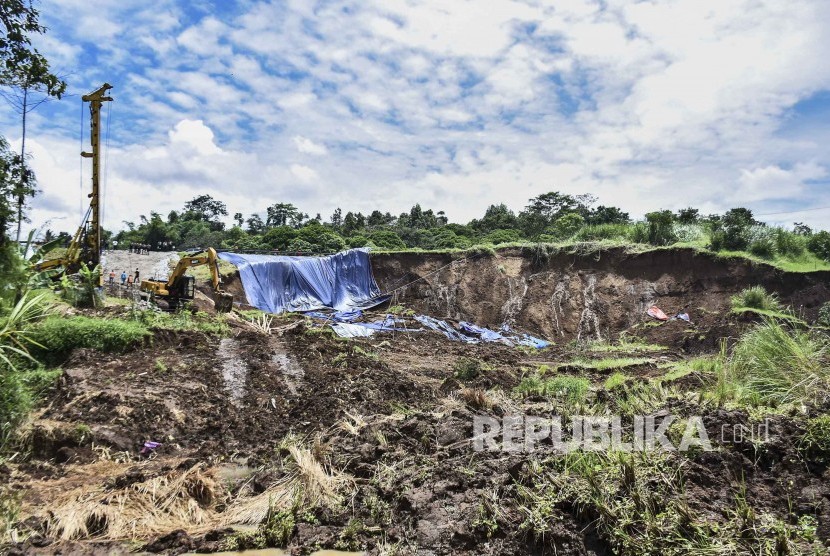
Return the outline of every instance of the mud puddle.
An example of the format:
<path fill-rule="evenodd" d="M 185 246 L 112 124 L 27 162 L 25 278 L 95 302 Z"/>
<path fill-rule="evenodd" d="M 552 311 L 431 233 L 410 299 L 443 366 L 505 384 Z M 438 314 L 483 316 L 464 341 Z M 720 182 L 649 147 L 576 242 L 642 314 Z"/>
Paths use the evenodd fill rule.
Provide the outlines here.
<path fill-rule="evenodd" d="M 222 377 L 224 382 L 225 388 L 228 392 L 231 400 L 234 405 L 239 406 L 241 401 L 244 396 L 249 370 L 240 353 L 240 347 L 235 339 L 231 338 L 224 338 L 220 341 L 216 354 L 222 363 Z"/>

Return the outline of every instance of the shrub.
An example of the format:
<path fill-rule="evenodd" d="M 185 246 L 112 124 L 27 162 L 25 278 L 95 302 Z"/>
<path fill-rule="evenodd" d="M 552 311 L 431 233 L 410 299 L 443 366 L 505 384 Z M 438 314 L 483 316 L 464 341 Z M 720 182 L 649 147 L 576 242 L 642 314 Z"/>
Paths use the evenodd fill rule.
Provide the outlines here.
<path fill-rule="evenodd" d="M 655 245 L 668 245 L 677 241 L 677 237 L 674 231 L 674 218 L 672 212 L 667 210 L 653 212 L 645 214 L 648 227 L 648 243 Z"/>
<path fill-rule="evenodd" d="M 728 210 L 719 221 L 714 222 L 713 227 L 713 232 L 710 247 L 716 251 L 724 249 L 731 250 L 744 250 L 750 245 L 750 227 L 756 223 L 753 218 L 752 212 L 747 209 L 741 208 L 736 208 Z"/>
<path fill-rule="evenodd" d="M 68 303 L 75 307 L 100 307 L 103 303 L 103 293 L 101 288 L 99 287 L 101 279 L 101 269 L 99 265 L 91 269 L 83 262 L 77 276 L 78 282 L 72 280 L 65 274 L 61 277 L 62 296 Z"/>
<path fill-rule="evenodd" d="M 550 230 L 546 231 L 557 237 L 563 239 L 570 237 L 577 233 L 585 224 L 585 220 L 581 215 L 574 213 L 568 213 L 556 219 Z"/>
<path fill-rule="evenodd" d="M 138 322 L 114 319 L 108 320 L 78 316 L 69 318 L 61 317 L 50 317 L 31 327 L 30 339 L 38 345 L 31 347 L 32 354 L 38 359 L 45 362 L 59 362 L 75 348 L 90 348 L 105 352 L 123 352 L 140 344 L 150 333 L 146 326 Z"/>
<path fill-rule="evenodd" d="M 505 243 L 517 242 L 522 239 L 520 230 L 512 229 L 497 229 L 483 237 L 483 241 L 486 243 L 490 243 L 494 245 Z"/>
<path fill-rule="evenodd" d="M 807 241 L 807 249 L 821 259 L 826 261 L 830 261 L 830 232 L 825 231 L 821 231 L 809 237 Z"/>
<path fill-rule="evenodd" d="M 830 367 L 828 363 L 828 342 L 827 338 L 780 324 L 772 320 L 766 320 L 749 331 L 740 338 L 727 365 L 727 373 L 737 386 L 738 396 L 756 404 L 776 405 L 792 402 L 806 402 L 825 390 L 830 378 Z"/>
<path fill-rule="evenodd" d="M 775 244 L 771 238 L 761 238 L 753 241 L 749 246 L 750 253 L 759 257 L 767 259 L 773 258 L 775 254 Z"/>
<path fill-rule="evenodd" d="M 390 230 L 378 230 L 369 234 L 369 238 L 379 249 L 392 250 L 402 250 L 406 249 L 406 245 L 400 237 L 394 232 Z"/>
<path fill-rule="evenodd" d="M 482 362 L 474 358 L 462 357 L 453 364 L 454 374 L 459 380 L 466 381 L 474 379 L 480 375 L 482 371 L 488 368 Z"/>
<path fill-rule="evenodd" d="M 627 224 L 599 224 L 586 226 L 577 231 L 573 236 L 576 241 L 594 241 L 616 239 L 626 239 L 630 233 L 631 226 Z"/>
<path fill-rule="evenodd" d="M 806 241 L 804 236 L 796 234 L 780 228 L 775 229 L 775 242 L 776 250 L 781 256 L 796 257 L 800 257 L 806 252 Z"/>
<path fill-rule="evenodd" d="M 816 323 L 820 326 L 830 327 L 830 302 L 825 302 L 821 307 L 819 311 L 818 316 Z"/>
<path fill-rule="evenodd" d="M 642 222 L 638 222 L 631 226 L 629 232 L 629 237 L 632 242 L 644 244 L 649 242 L 649 227 L 647 223 Z"/>
<path fill-rule="evenodd" d="M 762 286 L 755 286 L 745 289 L 730 298 L 732 309 L 742 309 L 746 308 L 773 311 L 780 311 L 782 307 L 776 295 L 772 293 L 768 293 Z"/>

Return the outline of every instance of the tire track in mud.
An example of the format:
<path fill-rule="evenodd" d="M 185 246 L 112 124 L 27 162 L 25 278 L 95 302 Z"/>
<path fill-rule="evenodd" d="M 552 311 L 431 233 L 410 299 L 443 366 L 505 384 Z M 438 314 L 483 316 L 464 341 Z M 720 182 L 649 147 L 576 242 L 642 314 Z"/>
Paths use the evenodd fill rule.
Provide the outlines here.
<path fill-rule="evenodd" d="M 233 405 L 238 408 L 242 406 L 248 391 L 251 370 L 245 359 L 251 354 L 233 337 L 221 339 L 216 351 L 216 355 L 221 364 L 221 369 L 224 386 Z M 305 371 L 296 358 L 290 354 L 286 345 L 280 340 L 276 338 L 270 338 L 266 345 L 271 353 L 266 372 L 280 372 L 287 391 L 296 397 L 305 385 Z"/>

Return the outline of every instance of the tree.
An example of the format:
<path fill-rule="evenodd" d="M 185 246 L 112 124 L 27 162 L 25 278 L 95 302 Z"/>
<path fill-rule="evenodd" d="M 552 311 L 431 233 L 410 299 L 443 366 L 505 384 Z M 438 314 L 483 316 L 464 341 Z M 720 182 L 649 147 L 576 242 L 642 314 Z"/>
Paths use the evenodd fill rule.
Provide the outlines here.
<path fill-rule="evenodd" d="M 0 84 L 7 89 L 10 98 L 16 102 L 12 106 L 19 106 L 22 119 L 22 141 L 20 159 L 14 166 L 18 167 L 14 172 L 6 172 L 4 178 L 21 180 L 16 186 L 10 187 L 4 183 L 5 204 L 16 203 L 17 227 L 17 240 L 20 240 L 20 228 L 24 218 L 25 199 L 34 194 L 34 174 L 27 169 L 25 161 L 26 114 L 34 108 L 29 98 L 30 93 L 37 92 L 41 93 L 46 97 L 60 98 L 66 88 L 66 83 L 50 72 L 48 61 L 32 46 L 31 35 L 42 34 L 47 30 L 38 22 L 39 12 L 34 9 L 30 1 L 20 0 L 1 0 L 0 5 Z M 4 215 L 1 224 L 3 233 L 7 230 L 9 215 Z M 0 240 L 0 245 L 5 244 L 5 237 Z M 13 90 L 22 94 L 13 94 Z"/>
<path fill-rule="evenodd" d="M 699 209 L 689 207 L 684 209 L 679 210 L 676 216 L 677 221 L 682 224 L 692 224 L 697 223 L 700 219 Z"/>
<path fill-rule="evenodd" d="M 804 236 L 808 236 L 812 235 L 813 231 L 809 226 L 804 224 L 800 222 L 795 222 L 794 227 L 793 234 Z"/>
<path fill-rule="evenodd" d="M 330 219 L 331 226 L 338 231 L 343 224 L 343 220 L 342 209 L 338 207 L 335 210 Z"/>
<path fill-rule="evenodd" d="M 272 227 L 290 225 L 294 227 L 299 227 L 307 216 L 299 211 L 293 204 L 287 203 L 277 203 L 267 208 L 266 227 Z"/>
<path fill-rule="evenodd" d="M 258 234 L 262 233 L 265 229 L 265 224 L 261 218 L 258 214 L 252 214 L 246 221 L 248 226 L 247 231 L 250 234 Z"/>
<path fill-rule="evenodd" d="M 11 152 L 8 143 L 0 136 L 0 247 L 4 247 L 7 242 L 7 234 L 10 225 L 17 211 L 14 204 L 22 195 L 24 198 L 33 194 L 35 186 L 35 178 L 33 172 L 24 165 L 20 156 Z M 18 222 L 23 217 L 21 213 Z"/>
<path fill-rule="evenodd" d="M 374 210 L 369 216 L 367 220 L 367 225 L 370 227 L 376 227 L 388 224 L 383 214 L 378 210 Z"/>
<path fill-rule="evenodd" d="M 733 208 L 728 211 L 718 220 L 712 223 L 713 229 L 711 240 L 711 245 L 712 249 L 717 250 L 725 249 L 732 250 L 744 250 L 749 246 L 750 238 L 750 227 L 759 224 L 754 218 L 751 210 L 744 208 Z"/>
<path fill-rule="evenodd" d="M 473 220 L 469 225 L 483 233 L 488 233 L 497 230 L 512 229 L 517 227 L 517 219 L 515 213 L 508 208 L 504 203 L 497 205 L 491 205 L 487 208 L 483 217 L 479 220 Z"/>
<path fill-rule="evenodd" d="M 236 227 L 237 227 L 241 228 L 244 222 L 244 218 L 242 213 L 238 212 L 236 212 L 233 217 L 234 222 L 236 223 Z"/>
<path fill-rule="evenodd" d="M 212 196 L 204 194 L 196 197 L 184 205 L 185 210 L 190 220 L 200 220 L 213 223 L 218 223 L 219 217 L 228 215 L 227 207 L 225 203 L 221 201 L 213 199 Z"/>
<path fill-rule="evenodd" d="M 607 207 L 602 205 L 591 210 L 586 220 L 588 224 L 596 225 L 607 224 L 626 224 L 630 222 L 630 215 L 617 207 Z"/>

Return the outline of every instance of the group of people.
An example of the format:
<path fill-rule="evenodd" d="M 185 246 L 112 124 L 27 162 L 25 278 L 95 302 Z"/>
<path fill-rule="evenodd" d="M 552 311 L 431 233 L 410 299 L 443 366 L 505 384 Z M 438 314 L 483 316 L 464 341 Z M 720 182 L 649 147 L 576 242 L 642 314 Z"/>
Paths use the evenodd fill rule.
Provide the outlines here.
<path fill-rule="evenodd" d="M 139 254 L 149 254 L 150 249 L 150 245 L 146 244 L 130 243 L 128 248 L 130 253 Z"/>
<path fill-rule="evenodd" d="M 133 274 L 128 274 L 126 270 L 123 270 L 120 276 L 120 283 L 122 287 L 132 288 L 139 283 L 140 273 L 138 267 Z M 111 269 L 109 273 L 109 284 L 112 288 L 115 284 L 116 274 L 116 269 Z"/>
<path fill-rule="evenodd" d="M 175 245 L 170 241 L 164 241 L 152 245 L 148 244 L 135 243 L 131 243 L 127 246 L 130 253 L 139 254 L 149 254 L 150 251 L 169 250 L 167 251 L 175 250 Z"/>

